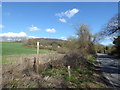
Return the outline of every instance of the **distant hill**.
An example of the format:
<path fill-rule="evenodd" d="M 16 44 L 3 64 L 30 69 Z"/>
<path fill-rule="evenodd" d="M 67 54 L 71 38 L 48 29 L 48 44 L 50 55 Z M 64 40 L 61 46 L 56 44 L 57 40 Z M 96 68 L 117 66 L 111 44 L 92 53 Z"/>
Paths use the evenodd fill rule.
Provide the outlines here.
<path fill-rule="evenodd" d="M 59 41 L 66 41 L 64 40 L 58 39 L 46 38 L 33 38 L 28 40 L 34 40 L 32 39 L 37 40 L 46 40 Z"/>
<path fill-rule="evenodd" d="M 13 38 L 12 39 L 6 38 L 2 38 L 1 40 L 0 38 L 0 42 L 22 42 L 23 39 Z M 45 38 L 31 38 L 27 40 L 39 40 L 37 41 L 42 40 L 46 40 L 59 41 L 64 41 L 66 40 L 57 39 Z"/>
<path fill-rule="evenodd" d="M 27 41 L 23 44 L 30 47 L 36 47 L 36 43 L 39 42 L 40 42 L 41 49 L 43 46 L 44 48 L 48 46 L 49 47 L 55 47 L 62 46 L 62 43 L 66 41 L 66 40 L 57 39 L 45 38 L 34 38 L 30 39 L 26 40 Z"/>

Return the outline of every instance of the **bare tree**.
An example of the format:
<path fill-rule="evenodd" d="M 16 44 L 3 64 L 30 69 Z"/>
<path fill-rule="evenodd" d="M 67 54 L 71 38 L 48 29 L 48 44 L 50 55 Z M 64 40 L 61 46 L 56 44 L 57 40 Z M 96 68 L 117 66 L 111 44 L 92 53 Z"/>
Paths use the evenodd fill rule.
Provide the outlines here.
<path fill-rule="evenodd" d="M 117 49 L 113 50 L 114 54 L 118 54 L 116 55 L 120 56 L 120 43 L 119 45 L 120 41 L 120 24 L 119 26 L 120 18 L 120 14 L 115 15 L 112 19 L 111 17 L 111 19 L 105 26 L 103 29 L 103 32 L 102 30 L 101 35 L 105 37 L 108 36 L 113 36 L 111 37 L 116 36 L 116 38 L 114 38 L 113 43 L 114 45 L 115 43 L 115 48 Z"/>
<path fill-rule="evenodd" d="M 119 23 L 120 19 L 120 14 L 115 15 L 112 19 L 111 17 L 111 19 L 104 27 L 102 33 L 100 34 L 108 36 L 112 35 L 116 34 L 115 35 L 119 36 L 120 34 L 120 27 Z"/>
<path fill-rule="evenodd" d="M 83 53 L 83 56 L 86 56 L 90 54 L 94 54 L 94 56 L 96 52 L 95 51 L 93 40 L 94 40 L 93 37 L 93 36 L 90 32 L 90 30 L 88 26 L 88 25 L 83 24 L 83 26 L 82 24 L 77 32 L 78 38 L 79 47 L 78 48 L 80 51 L 82 55 Z"/>

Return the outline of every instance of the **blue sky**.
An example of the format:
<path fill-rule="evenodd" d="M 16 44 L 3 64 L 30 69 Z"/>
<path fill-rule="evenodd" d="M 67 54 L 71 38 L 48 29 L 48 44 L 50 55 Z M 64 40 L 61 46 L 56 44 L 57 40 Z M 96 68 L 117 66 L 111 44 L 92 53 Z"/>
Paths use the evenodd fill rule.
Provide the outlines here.
<path fill-rule="evenodd" d="M 11 2 L 3 2 L 2 5 L 2 25 L 0 26 L 2 29 L 2 33 L 7 34 L 8 32 L 14 33 L 19 34 L 20 32 L 24 32 L 27 36 L 31 36 L 43 38 L 45 37 L 49 38 L 53 38 L 64 39 L 70 36 L 75 34 L 76 30 L 75 31 L 75 26 L 81 24 L 88 24 L 93 34 L 99 32 L 102 28 L 102 26 L 108 22 L 118 11 L 118 3 L 116 2 L 92 2 L 74 2 L 76 3 L 70 2 L 72 3 L 66 2 L 42 2 L 17 2 L 19 3 Z M 109 41 L 105 42 L 101 42 L 106 45 L 110 43 L 110 41 Z"/>

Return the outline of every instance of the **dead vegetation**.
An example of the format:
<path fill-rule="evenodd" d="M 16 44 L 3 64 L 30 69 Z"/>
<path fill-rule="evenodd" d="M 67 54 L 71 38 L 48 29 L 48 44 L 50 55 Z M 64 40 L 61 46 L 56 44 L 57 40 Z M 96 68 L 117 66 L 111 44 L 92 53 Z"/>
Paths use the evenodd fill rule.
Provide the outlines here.
<path fill-rule="evenodd" d="M 44 81 L 42 76 L 41 78 L 41 75 L 35 73 L 33 66 L 34 62 L 33 64 L 34 56 L 36 55 L 33 55 L 31 56 L 28 58 L 26 58 L 18 60 L 18 62 L 11 64 L 7 65 L 3 65 L 3 70 L 2 74 L 3 78 L 3 82 L 2 83 L 4 88 L 13 88 L 15 87 L 20 88 L 18 87 L 22 88 L 26 88 L 24 87 L 28 88 L 30 86 L 28 85 L 29 86 L 25 85 L 28 83 L 31 84 L 31 83 L 35 84 L 35 87 L 41 86 L 36 84 L 39 84 L 41 81 L 42 80 Z M 41 64 L 38 66 L 40 66 L 39 68 L 41 69 L 38 69 L 43 71 L 48 68 L 50 67 L 47 67 L 51 65 L 46 64 L 50 61 L 53 60 L 53 61 L 57 59 L 55 58 L 62 58 L 64 55 L 61 54 L 57 55 L 55 53 L 55 57 L 53 57 L 54 55 L 52 54 L 44 54 L 39 56 L 39 60 Z M 22 83 L 23 82 L 25 83 Z"/>
<path fill-rule="evenodd" d="M 91 84 L 96 85 L 96 87 L 106 87 L 105 85 L 100 82 L 97 84 L 98 83 L 93 74 L 93 72 L 91 71 L 85 70 L 84 65 L 86 64 L 82 65 L 84 64 L 79 61 L 84 59 L 76 55 L 55 54 L 54 54 L 42 54 L 44 55 L 40 55 L 39 58 L 40 63 L 39 66 L 39 73 L 37 73 L 34 71 L 33 64 L 34 56 L 36 55 L 32 55 L 28 58 L 24 58 L 23 60 L 16 62 L 16 64 L 12 64 L 4 66 L 3 67 L 3 84 L 3 88 L 85 88 L 89 87 L 90 88 L 92 87 Z M 68 65 L 71 66 L 71 72 L 72 76 L 70 78 L 68 75 L 67 67 Z M 94 81 L 92 81 L 93 79 L 94 77 Z M 101 85 L 101 86 L 99 85 L 100 83 Z"/>

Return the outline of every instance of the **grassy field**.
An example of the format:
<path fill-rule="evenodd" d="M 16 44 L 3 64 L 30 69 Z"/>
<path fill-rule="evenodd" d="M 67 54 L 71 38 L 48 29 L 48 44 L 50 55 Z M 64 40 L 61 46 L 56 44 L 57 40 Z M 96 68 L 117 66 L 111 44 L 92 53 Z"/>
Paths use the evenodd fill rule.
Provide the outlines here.
<path fill-rule="evenodd" d="M 36 48 L 26 47 L 22 45 L 22 43 L 6 42 L 3 42 L 2 45 L 2 56 L 5 55 L 14 55 L 27 54 L 36 54 Z M 51 50 L 40 49 L 40 54 L 45 53 L 49 53 L 50 51 Z"/>
<path fill-rule="evenodd" d="M 36 48 L 26 47 L 22 45 L 22 43 L 8 42 L 4 42 L 1 44 L 0 42 L 0 45 L 2 45 L 2 64 L 7 64 L 11 62 L 12 61 L 8 59 L 12 57 L 14 56 L 15 57 L 21 57 L 19 56 L 24 55 L 28 54 L 26 55 L 31 54 L 36 54 Z M 39 51 L 40 54 L 51 53 L 55 51 L 53 51 L 44 49 L 40 49 L 40 53 Z"/>

